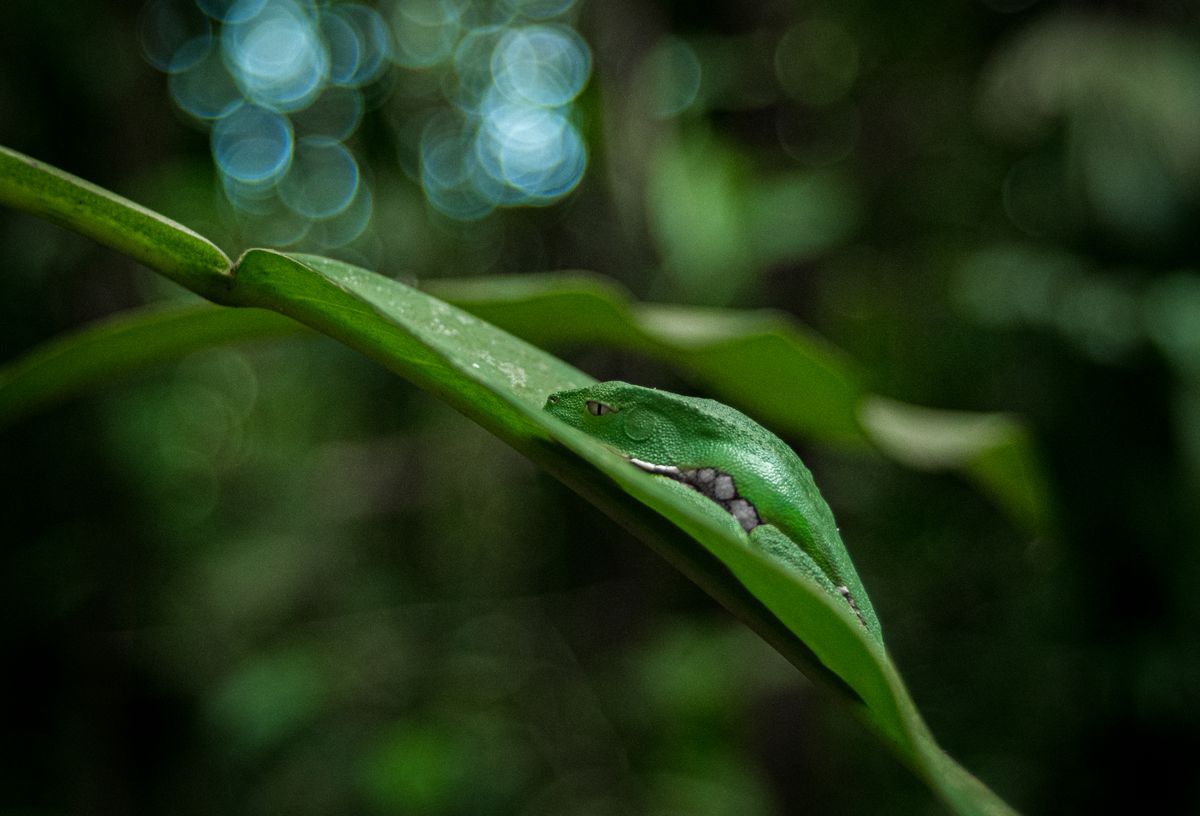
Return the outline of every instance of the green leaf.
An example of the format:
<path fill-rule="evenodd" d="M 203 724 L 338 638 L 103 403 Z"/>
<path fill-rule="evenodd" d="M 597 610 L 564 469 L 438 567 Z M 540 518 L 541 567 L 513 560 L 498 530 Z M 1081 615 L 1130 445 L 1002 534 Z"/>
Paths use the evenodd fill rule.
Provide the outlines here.
<path fill-rule="evenodd" d="M 1026 427 L 1011 415 L 934 410 L 883 398 L 869 392 L 866 374 L 848 357 L 785 314 L 768 310 L 742 311 L 638 303 L 606 278 L 580 273 L 440 281 L 430 287 L 434 293 L 523 338 L 543 346 L 603 344 L 662 359 L 705 386 L 716 395 L 779 432 L 862 449 L 868 446 L 907 466 L 928 470 L 957 470 L 981 488 L 1018 526 L 1035 535 L 1053 532 L 1052 507 L 1038 452 Z"/>
<path fill-rule="evenodd" d="M 302 326 L 274 312 L 255 309 L 234 309 L 204 305 L 182 307 L 153 307 L 126 313 L 59 337 L 0 369 L 0 428 L 46 405 L 96 385 L 156 363 L 176 359 L 194 351 L 215 345 L 272 336 L 292 335 L 305 331 Z"/>
<path fill-rule="evenodd" d="M 1016 524 L 1032 534 L 1048 534 L 1055 529 L 1049 487 L 1036 446 L 1025 425 L 1012 415 L 938 410 L 904 403 L 868 393 L 862 373 L 841 353 L 782 314 L 630 303 L 628 296 L 608 279 L 581 273 L 440 281 L 429 288 L 473 314 L 540 345 L 576 343 L 620 347 L 666 360 L 703 383 L 716 394 L 782 432 L 858 448 L 870 443 L 882 454 L 909 467 L 930 471 L 958 470 L 983 490 Z M 286 325 L 263 315 L 196 307 L 176 316 L 157 311 L 130 315 L 127 327 L 120 320 L 56 341 L 29 360 L 0 372 L 0 425 L 48 402 L 143 364 L 150 364 L 212 344 L 280 334 Z M 43 370 L 51 359 L 61 361 L 64 371 Z"/>
<path fill-rule="evenodd" d="M 845 604 L 838 604 L 819 586 L 751 547 L 735 523 L 718 518 L 592 439 L 557 421 L 541 408 L 549 392 L 587 385 L 591 378 L 543 351 L 462 310 L 382 276 L 332 260 L 260 250 L 247 251 L 229 277 L 216 270 L 215 258 L 179 228 L 89 185 L 18 157 L 28 178 L 0 180 L 6 200 L 55 218 L 128 252 L 202 293 L 230 304 L 267 309 L 286 316 L 354 347 L 439 397 L 517 448 L 639 535 L 688 576 L 756 630 L 821 685 L 842 697 L 948 805 L 961 814 L 1000 814 L 1012 812 L 996 796 L 941 751 L 923 723 L 886 651 L 859 624 Z M 36 395 L 57 393 L 53 376 L 25 370 L 13 405 L 32 406 Z M 691 349 L 723 342 L 709 327 Z M 676 325 L 674 343 L 687 349 L 689 334 Z M 88 344 L 77 340 L 63 347 L 82 351 Z M 37 387 L 37 376 L 49 378 Z"/>
<path fill-rule="evenodd" d="M 1011 415 L 937 410 L 873 396 L 864 400 L 860 412 L 862 423 L 879 449 L 895 460 L 914 468 L 927 470 L 960 469 L 975 482 L 1022 527 L 1035 534 L 1050 532 L 1055 524 L 1048 499 L 1050 489 L 1032 438 L 1024 424 Z"/>
<path fill-rule="evenodd" d="M 886 652 L 866 633 L 845 605 L 835 603 L 821 587 L 749 546 L 733 524 L 722 525 L 656 477 L 640 471 L 590 437 L 569 428 L 541 409 L 550 392 L 590 384 L 591 378 L 542 351 L 464 311 L 390 279 L 328 259 L 252 250 L 240 260 L 236 272 L 238 298 L 251 305 L 276 309 L 371 356 L 439 396 L 538 462 L 647 540 L 689 576 L 765 636 L 814 679 L 837 692 L 958 813 L 1011 813 L 996 796 L 943 753 L 927 730 Z M 659 520 L 667 519 L 676 530 L 664 527 Z"/>
<path fill-rule="evenodd" d="M 0 145 L 0 205 L 8 205 L 40 216 L 94 239 L 135 259 L 197 293 L 220 303 L 227 284 L 230 260 L 218 247 L 189 229 L 161 215 L 79 178 Z"/>
<path fill-rule="evenodd" d="M 837 443 L 864 446 L 867 440 L 856 418 L 857 406 L 865 390 L 863 373 L 846 355 L 781 312 L 690 307 L 632 302 L 628 293 L 604 277 L 582 273 L 572 273 L 440 281 L 429 284 L 429 291 L 523 338 L 542 345 L 603 344 L 656 357 L 679 367 L 733 405 L 777 429 Z"/>

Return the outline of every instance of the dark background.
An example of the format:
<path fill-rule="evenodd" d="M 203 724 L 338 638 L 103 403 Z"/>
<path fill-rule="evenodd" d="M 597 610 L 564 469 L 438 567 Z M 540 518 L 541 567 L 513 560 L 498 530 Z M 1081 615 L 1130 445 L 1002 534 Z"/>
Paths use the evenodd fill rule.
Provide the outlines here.
<path fill-rule="evenodd" d="M 554 206 L 504 208 L 481 220 L 455 221 L 425 204 L 407 126 L 445 102 L 420 71 L 393 65 L 366 87 L 367 113 L 348 145 L 373 183 L 375 217 L 362 237 L 342 248 L 299 243 L 407 279 L 587 268 L 613 276 L 646 300 L 788 310 L 864 364 L 878 393 L 934 407 L 1016 413 L 1029 421 L 1045 459 L 1060 533 L 1031 539 L 965 481 L 794 438 L 834 509 L 916 701 L 945 748 L 1022 812 L 1115 812 L 1154 800 L 1161 813 L 1199 809 L 1200 611 L 1200 274 L 1196 269 L 1200 142 L 1200 5 L 1192 2 L 718 2 L 589 2 L 564 14 L 592 49 L 592 78 L 574 113 L 590 157 L 581 186 Z M 868 733 L 727 614 L 596 511 L 440 403 L 334 343 L 313 339 L 211 349 L 22 420 L 1 435 L 0 654 L 4 654 L 0 807 L 5 813 L 937 813 L 931 797 Z M 0 142 L 180 219 L 233 253 L 261 242 L 221 194 L 205 127 L 173 105 L 164 75 L 143 58 L 138 2 L 0 3 Z M 121 256 L 24 214 L 2 211 L 0 338 L 6 360 L 65 330 L 132 306 L 188 297 Z M 593 375 L 692 391 L 682 371 L 600 349 L 557 349 Z"/>

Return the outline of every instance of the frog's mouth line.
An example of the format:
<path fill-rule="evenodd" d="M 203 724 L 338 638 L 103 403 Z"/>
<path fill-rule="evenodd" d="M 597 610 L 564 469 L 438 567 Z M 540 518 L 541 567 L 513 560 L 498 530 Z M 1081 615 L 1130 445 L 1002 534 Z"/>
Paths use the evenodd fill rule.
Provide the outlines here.
<path fill-rule="evenodd" d="M 715 468 L 681 469 L 675 466 L 657 464 L 629 457 L 631 464 L 649 473 L 668 477 L 700 493 L 716 503 L 736 519 L 746 533 L 763 523 L 754 505 L 738 493 L 735 481 L 732 475 Z"/>

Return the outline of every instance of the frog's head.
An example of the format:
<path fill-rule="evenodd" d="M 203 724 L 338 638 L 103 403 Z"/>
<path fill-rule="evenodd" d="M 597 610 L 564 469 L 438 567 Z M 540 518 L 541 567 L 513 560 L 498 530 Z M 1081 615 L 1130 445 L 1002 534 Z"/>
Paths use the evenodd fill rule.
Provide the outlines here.
<path fill-rule="evenodd" d="M 652 462 L 666 462 L 665 452 L 678 452 L 687 438 L 703 432 L 693 415 L 698 413 L 690 400 L 671 393 L 615 381 L 609 381 L 579 389 L 554 393 L 548 397 L 544 409 L 566 423 L 611 446 L 626 455 Z"/>

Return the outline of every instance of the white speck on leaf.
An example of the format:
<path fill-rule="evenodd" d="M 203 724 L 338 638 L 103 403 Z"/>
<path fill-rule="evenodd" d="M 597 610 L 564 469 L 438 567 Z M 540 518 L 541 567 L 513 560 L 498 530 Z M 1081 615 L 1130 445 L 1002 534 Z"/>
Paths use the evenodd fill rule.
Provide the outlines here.
<path fill-rule="evenodd" d="M 523 368 L 512 363 L 505 362 L 500 364 L 496 367 L 509 377 L 511 387 L 524 387 L 527 383 L 527 374 Z"/>
<path fill-rule="evenodd" d="M 430 321 L 430 329 L 435 333 L 444 336 L 454 336 L 459 333 L 458 329 L 452 328 L 447 326 L 439 319 L 435 317 Z"/>

